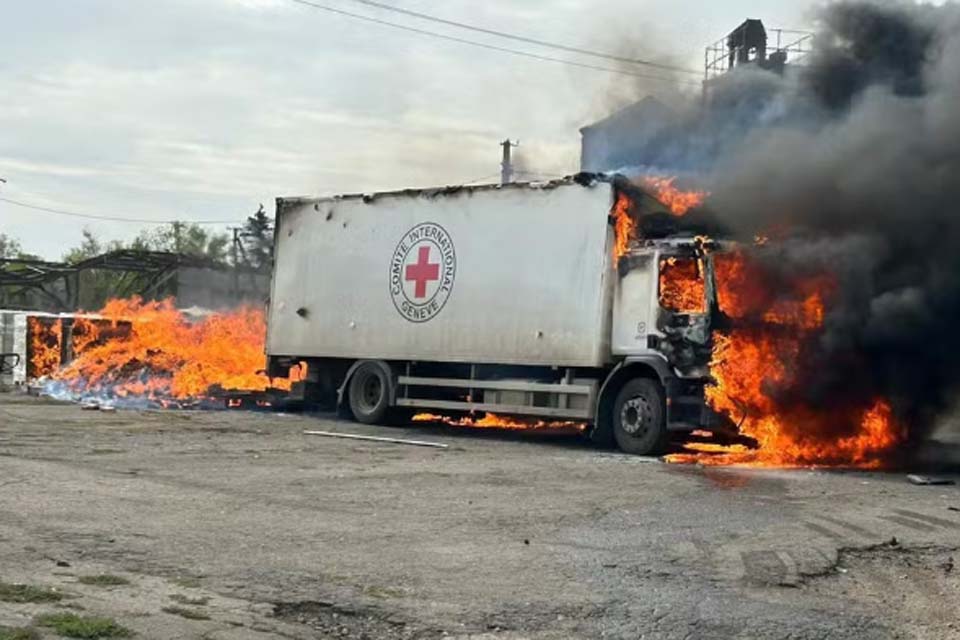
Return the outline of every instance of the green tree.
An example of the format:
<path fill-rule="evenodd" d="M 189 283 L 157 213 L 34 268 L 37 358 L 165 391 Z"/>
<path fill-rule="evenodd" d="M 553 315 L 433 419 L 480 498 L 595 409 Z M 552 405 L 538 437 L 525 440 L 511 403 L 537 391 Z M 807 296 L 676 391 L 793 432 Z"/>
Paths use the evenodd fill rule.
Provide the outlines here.
<path fill-rule="evenodd" d="M 257 269 L 266 269 L 272 265 L 274 220 L 266 213 L 262 203 L 257 212 L 247 219 L 241 232 L 242 243 L 246 263 Z"/>
<path fill-rule="evenodd" d="M 123 248 L 123 243 L 118 241 L 106 242 L 100 241 L 89 229 L 84 228 L 82 232 L 82 239 L 81 244 L 67 251 L 63 256 L 62 261 L 71 264 L 76 264 L 85 260 L 99 256 L 112 251 L 116 251 Z"/>
<path fill-rule="evenodd" d="M 159 251 L 206 258 L 218 262 L 225 262 L 230 241 L 228 234 L 211 232 L 196 224 L 181 222 L 173 222 L 166 225 L 143 231 L 131 243 L 130 248 L 141 250 Z"/>
<path fill-rule="evenodd" d="M 20 243 L 15 238 L 11 237 L 4 233 L 0 233 L 0 259 L 5 259 L 21 257 L 22 253 L 22 249 Z"/>

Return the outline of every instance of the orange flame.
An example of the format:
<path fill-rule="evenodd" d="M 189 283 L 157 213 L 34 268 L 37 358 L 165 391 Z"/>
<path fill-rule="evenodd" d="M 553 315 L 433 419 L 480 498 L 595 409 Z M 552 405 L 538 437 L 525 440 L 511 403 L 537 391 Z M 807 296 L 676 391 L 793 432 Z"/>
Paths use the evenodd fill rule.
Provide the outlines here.
<path fill-rule="evenodd" d="M 692 209 L 702 206 L 710 192 L 694 190 L 686 191 L 676 188 L 677 177 L 666 177 L 646 176 L 640 180 L 643 187 L 662 203 L 676 216 L 684 216 Z"/>
<path fill-rule="evenodd" d="M 27 321 L 30 345 L 30 353 L 28 377 L 33 378 L 39 378 L 51 375 L 57 370 L 61 361 L 62 331 L 63 327 L 59 318 L 30 317 Z"/>
<path fill-rule="evenodd" d="M 86 345 L 73 362 L 54 374 L 54 378 L 65 383 L 72 391 L 82 393 L 110 393 L 119 397 L 173 398 L 180 399 L 206 397 L 218 389 L 245 391 L 261 391 L 271 386 L 289 389 L 291 380 L 270 380 L 261 372 L 264 362 L 265 319 L 262 310 L 247 308 L 211 315 L 193 323 L 176 309 L 172 300 L 147 302 L 134 298 L 129 300 L 111 300 L 99 314 L 104 320 L 100 328 L 93 331 L 88 323 L 82 323 Z M 103 341 L 98 337 L 110 327 L 116 335 Z M 115 331 L 121 325 L 130 326 L 126 332 Z"/>
<path fill-rule="evenodd" d="M 637 226 L 635 221 L 631 215 L 632 201 L 624 192 L 617 193 L 617 199 L 611 214 L 614 220 L 615 236 L 615 245 L 614 254 L 616 261 L 629 253 L 630 244 L 636 239 L 637 230 Z"/>
<path fill-rule="evenodd" d="M 413 422 L 420 422 L 444 424 L 455 427 L 500 429 L 507 430 L 567 430 L 584 431 L 588 427 L 583 423 L 572 421 L 545 421 L 536 419 L 514 418 L 487 413 L 481 418 L 467 417 L 459 418 L 425 413 L 415 415 L 412 419 Z"/>
<path fill-rule="evenodd" d="M 101 325 L 104 322 L 94 319 L 78 317 L 73 320 L 72 337 L 72 348 L 74 354 L 82 354 L 97 343 L 101 337 Z"/>
<path fill-rule="evenodd" d="M 879 468 L 902 438 L 889 403 L 881 397 L 864 402 L 844 398 L 845 406 L 830 408 L 810 406 L 804 402 L 789 403 L 778 396 L 806 383 L 798 377 L 805 351 L 823 327 L 827 304 L 836 287 L 833 279 L 825 275 L 806 276 L 775 287 L 765 280 L 765 272 L 741 253 L 715 257 L 719 304 L 722 312 L 733 321 L 733 329 L 715 333 L 711 372 L 714 382 L 705 392 L 709 406 L 740 424 L 740 432 L 758 442 L 758 449 L 688 446 L 692 452 L 668 457 L 670 462 L 719 465 L 736 464 L 756 466 L 796 466 L 821 465 Z"/>
<path fill-rule="evenodd" d="M 660 304 L 662 308 L 683 314 L 691 314 L 704 313 L 706 309 L 705 284 L 702 261 L 691 258 L 683 258 L 672 257 L 661 260 L 660 265 Z"/>

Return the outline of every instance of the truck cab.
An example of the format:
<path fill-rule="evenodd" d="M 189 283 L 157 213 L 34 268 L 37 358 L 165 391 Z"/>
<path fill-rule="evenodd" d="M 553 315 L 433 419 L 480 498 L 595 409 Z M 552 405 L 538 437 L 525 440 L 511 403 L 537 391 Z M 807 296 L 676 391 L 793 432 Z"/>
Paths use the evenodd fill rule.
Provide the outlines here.
<path fill-rule="evenodd" d="M 617 263 L 617 281 L 614 287 L 610 351 L 619 362 L 607 384 L 623 385 L 623 389 L 637 388 L 639 392 L 634 398 L 602 394 L 608 406 L 600 405 L 594 439 L 614 442 L 624 450 L 641 453 L 659 450 L 669 433 L 730 426 L 707 406 L 704 397 L 705 388 L 710 382 L 710 362 L 712 355 L 712 320 L 716 317 L 717 301 L 712 251 L 717 248 L 710 240 L 700 237 L 683 236 L 637 242 Z M 647 424 L 651 431 L 659 434 L 653 442 L 644 437 L 644 418 L 649 422 L 662 422 L 662 430 Z M 637 384 L 620 378 L 648 379 L 660 385 Z M 663 416 L 653 408 L 662 402 Z M 630 411 L 631 402 L 644 411 Z"/>
<path fill-rule="evenodd" d="M 618 266 L 618 282 L 615 288 L 611 350 L 615 357 L 637 357 L 650 356 L 662 358 L 677 376 L 683 378 L 702 378 L 708 375 L 711 352 L 711 318 L 716 307 L 716 288 L 714 282 L 713 263 L 708 240 L 691 238 L 679 238 L 644 242 L 621 260 Z"/>

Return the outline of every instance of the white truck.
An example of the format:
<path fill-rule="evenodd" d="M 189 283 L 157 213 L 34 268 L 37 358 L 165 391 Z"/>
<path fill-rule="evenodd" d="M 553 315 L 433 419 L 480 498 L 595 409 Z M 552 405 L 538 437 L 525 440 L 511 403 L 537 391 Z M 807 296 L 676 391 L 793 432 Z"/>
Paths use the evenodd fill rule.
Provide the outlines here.
<path fill-rule="evenodd" d="M 645 233 L 645 222 L 673 219 L 659 203 L 624 178 L 583 174 L 547 183 L 417 190 L 326 198 L 282 198 L 277 201 L 274 270 L 268 316 L 268 373 L 280 377 L 298 363 L 307 363 L 307 376 L 299 390 L 305 397 L 337 404 L 363 423 L 375 424 L 418 411 L 437 413 L 483 412 L 587 423 L 594 440 L 638 455 L 662 452 L 671 431 L 688 431 L 711 425 L 716 418 L 704 403 L 704 387 L 709 378 L 710 320 L 716 307 L 712 260 L 701 239 L 686 235 L 632 242 L 626 252 L 618 241 L 615 206 Z M 679 273 L 683 292 L 670 292 Z"/>

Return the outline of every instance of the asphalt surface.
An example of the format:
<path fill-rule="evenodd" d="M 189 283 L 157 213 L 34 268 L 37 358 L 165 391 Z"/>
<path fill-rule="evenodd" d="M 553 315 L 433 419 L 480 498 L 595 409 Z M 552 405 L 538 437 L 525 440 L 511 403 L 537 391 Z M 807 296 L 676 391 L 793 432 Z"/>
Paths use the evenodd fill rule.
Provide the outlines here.
<path fill-rule="evenodd" d="M 551 638 L 753 639 L 758 638 L 960 638 L 960 521 L 960 489 L 956 486 L 914 486 L 901 474 L 680 467 L 595 449 L 576 436 L 460 430 L 430 425 L 405 428 L 370 428 L 320 417 L 234 412 L 99 412 L 0 393 L 0 582 L 53 587 L 69 596 L 58 603 L 0 603 L 0 626 L 29 627 L 39 614 L 62 610 L 112 617 L 144 638 Z M 307 428 L 435 441 L 451 448 L 435 449 L 305 436 Z M 130 584 L 111 587 L 81 584 L 80 577 L 102 574 L 124 577 Z"/>

